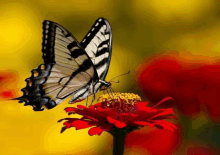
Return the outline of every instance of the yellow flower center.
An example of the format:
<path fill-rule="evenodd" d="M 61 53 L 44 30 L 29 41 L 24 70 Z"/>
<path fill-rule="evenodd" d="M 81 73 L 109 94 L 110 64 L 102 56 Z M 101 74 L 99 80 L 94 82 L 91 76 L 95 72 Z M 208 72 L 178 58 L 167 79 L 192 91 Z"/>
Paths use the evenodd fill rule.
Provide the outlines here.
<path fill-rule="evenodd" d="M 115 93 L 105 94 L 101 95 L 98 99 L 98 102 L 120 102 L 120 100 L 123 100 L 125 103 L 130 104 L 138 102 L 136 101 L 141 101 L 141 97 L 139 95 L 131 93 L 117 93 L 119 92 Z"/>
<path fill-rule="evenodd" d="M 111 108 L 117 110 L 118 114 L 121 113 L 125 113 L 129 112 L 134 113 L 137 111 L 136 107 L 136 103 L 137 101 L 141 101 L 141 97 L 135 94 L 131 93 L 109 93 L 111 94 L 106 94 L 102 95 L 98 98 L 98 102 L 102 102 L 101 103 L 102 108 Z M 118 116 L 119 118 L 119 115 Z"/>

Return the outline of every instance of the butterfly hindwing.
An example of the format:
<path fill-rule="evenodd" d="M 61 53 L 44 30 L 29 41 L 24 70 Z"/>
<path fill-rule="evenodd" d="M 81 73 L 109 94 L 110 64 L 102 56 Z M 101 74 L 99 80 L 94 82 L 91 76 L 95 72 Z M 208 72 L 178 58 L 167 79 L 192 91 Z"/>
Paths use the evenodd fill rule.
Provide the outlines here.
<path fill-rule="evenodd" d="M 32 76 L 26 79 L 27 86 L 22 89 L 24 95 L 16 99 L 25 102 L 25 105 L 31 105 L 35 111 L 39 111 L 45 109 L 41 106 L 44 106 L 49 109 L 54 107 L 68 97 L 79 90 L 86 88 L 93 82 L 97 81 L 99 79 L 96 71 L 92 62 L 87 54 L 75 38 L 64 28 L 58 24 L 51 21 L 43 21 L 43 39 L 42 48 L 44 63 L 32 71 Z"/>

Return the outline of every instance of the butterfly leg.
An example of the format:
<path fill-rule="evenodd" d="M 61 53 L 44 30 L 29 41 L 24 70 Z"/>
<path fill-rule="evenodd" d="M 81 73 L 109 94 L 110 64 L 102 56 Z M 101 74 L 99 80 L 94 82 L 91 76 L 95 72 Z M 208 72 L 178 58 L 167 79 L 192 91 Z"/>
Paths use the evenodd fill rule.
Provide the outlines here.
<path fill-rule="evenodd" d="M 110 92 L 109 92 L 107 88 L 106 91 L 109 97 L 111 98 Z"/>
<path fill-rule="evenodd" d="M 112 94 L 113 96 L 113 94 L 116 95 L 116 94 L 112 88 L 110 86 L 109 89 Z"/>
<path fill-rule="evenodd" d="M 109 90 L 109 95 L 110 97 L 114 97 L 114 95 L 111 89 L 111 87 L 110 87 L 106 90 Z"/>
<path fill-rule="evenodd" d="M 94 101 L 96 97 L 95 98 L 95 94 L 94 92 L 91 104 L 91 106 Z"/>
<path fill-rule="evenodd" d="M 86 97 L 86 107 L 88 104 L 88 97 Z"/>

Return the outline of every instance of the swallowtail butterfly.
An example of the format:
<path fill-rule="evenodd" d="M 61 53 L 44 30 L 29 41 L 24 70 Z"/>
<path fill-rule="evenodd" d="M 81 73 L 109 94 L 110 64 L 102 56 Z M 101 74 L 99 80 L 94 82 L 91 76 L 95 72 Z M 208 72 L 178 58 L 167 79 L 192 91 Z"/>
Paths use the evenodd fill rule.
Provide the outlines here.
<path fill-rule="evenodd" d="M 34 111 L 42 111 L 44 108 L 51 109 L 60 103 L 68 97 L 72 95 L 69 103 L 80 101 L 99 91 L 110 87 L 112 83 L 104 81 L 110 65 L 112 46 L 112 31 L 109 22 L 103 18 L 98 18 L 88 33 L 84 38 L 80 44 L 73 35 L 66 29 L 57 23 L 47 20 L 43 21 L 43 36 L 42 49 L 44 64 L 39 65 L 37 68 L 32 70 L 29 78 L 25 79 L 27 85 L 22 89 L 23 96 L 15 99 L 21 102 L 25 102 L 24 106 L 31 105 Z"/>

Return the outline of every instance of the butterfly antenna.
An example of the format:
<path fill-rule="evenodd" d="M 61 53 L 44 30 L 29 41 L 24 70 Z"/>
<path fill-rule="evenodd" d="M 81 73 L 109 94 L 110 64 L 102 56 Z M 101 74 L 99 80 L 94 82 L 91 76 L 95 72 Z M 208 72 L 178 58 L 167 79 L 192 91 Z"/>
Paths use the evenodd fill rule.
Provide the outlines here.
<path fill-rule="evenodd" d="M 128 72 L 117 76 L 113 78 L 108 82 L 110 82 L 114 79 L 118 77 L 123 76 L 131 73 L 130 72 L 129 70 Z"/>
<path fill-rule="evenodd" d="M 119 79 L 118 81 L 110 81 L 116 83 L 120 83 Z"/>

